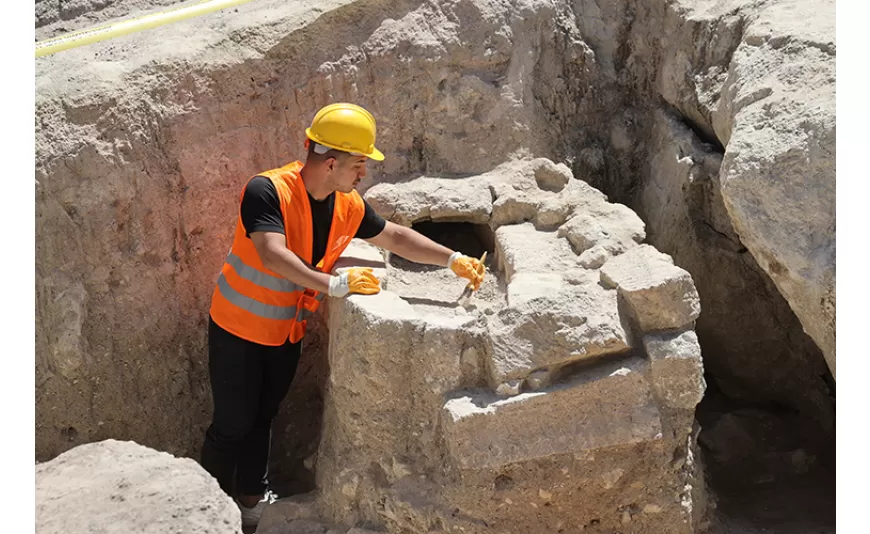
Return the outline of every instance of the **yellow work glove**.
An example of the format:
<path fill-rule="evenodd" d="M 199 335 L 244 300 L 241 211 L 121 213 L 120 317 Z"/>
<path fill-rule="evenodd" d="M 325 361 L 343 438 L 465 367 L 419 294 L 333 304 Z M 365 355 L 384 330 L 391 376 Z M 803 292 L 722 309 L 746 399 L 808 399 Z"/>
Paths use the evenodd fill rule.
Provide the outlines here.
<path fill-rule="evenodd" d="M 373 273 L 373 268 L 357 268 L 349 268 L 347 271 L 339 275 L 332 276 L 330 279 L 328 295 L 332 297 L 343 297 L 350 293 L 367 294 L 365 295 L 375 294 L 380 291 L 380 283 Z"/>
<path fill-rule="evenodd" d="M 469 256 L 464 255 L 459 252 L 455 252 L 449 257 L 448 266 L 457 276 L 469 280 L 469 285 L 474 291 L 478 290 L 485 277 L 485 266 L 482 261 Z"/>

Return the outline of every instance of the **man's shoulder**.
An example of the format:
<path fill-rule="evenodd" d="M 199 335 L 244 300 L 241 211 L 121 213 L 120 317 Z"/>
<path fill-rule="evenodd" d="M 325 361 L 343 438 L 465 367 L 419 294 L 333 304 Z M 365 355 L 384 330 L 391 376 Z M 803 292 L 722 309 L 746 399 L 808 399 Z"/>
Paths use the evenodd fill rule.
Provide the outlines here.
<path fill-rule="evenodd" d="M 243 191 L 244 196 L 252 196 L 273 195 L 277 196 L 277 190 L 273 181 L 268 177 L 261 175 L 256 175 L 245 184 Z"/>

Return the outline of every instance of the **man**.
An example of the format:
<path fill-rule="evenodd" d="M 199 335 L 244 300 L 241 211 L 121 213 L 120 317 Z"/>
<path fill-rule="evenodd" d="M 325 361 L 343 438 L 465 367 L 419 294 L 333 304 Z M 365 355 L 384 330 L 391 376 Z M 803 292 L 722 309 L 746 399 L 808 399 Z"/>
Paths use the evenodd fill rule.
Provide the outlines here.
<path fill-rule="evenodd" d="M 227 493 L 237 498 L 245 527 L 256 525 L 264 507 L 277 498 L 268 488 L 267 470 L 272 421 L 295 375 L 307 322 L 326 294 L 337 299 L 352 293 L 373 294 L 380 291 L 380 283 L 371 269 L 353 268 L 339 276 L 330 275 L 334 264 L 354 236 L 415 262 L 447 267 L 478 290 L 486 270 L 479 261 L 451 250 L 410 229 L 383 220 L 354 189 L 365 175 L 367 159 L 383 160 L 383 154 L 375 147 L 376 121 L 366 109 L 342 102 L 324 107 L 315 116 L 306 133 L 307 158 L 253 177 L 244 187 L 232 246 L 213 292 L 209 325 L 209 369 L 214 409 L 212 422 L 206 433 L 201 462 Z"/>

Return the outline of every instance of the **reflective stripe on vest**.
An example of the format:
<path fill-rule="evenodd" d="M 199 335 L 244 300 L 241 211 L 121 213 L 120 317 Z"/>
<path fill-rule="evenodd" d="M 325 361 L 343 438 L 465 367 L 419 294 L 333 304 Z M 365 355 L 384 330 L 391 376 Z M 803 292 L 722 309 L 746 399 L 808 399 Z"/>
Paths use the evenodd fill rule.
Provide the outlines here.
<path fill-rule="evenodd" d="M 240 277 L 266 289 L 283 292 L 305 291 L 305 288 L 297 285 L 287 279 L 275 277 L 259 271 L 247 265 L 236 255 L 231 252 L 227 257 L 226 262 L 231 265 Z"/>
<path fill-rule="evenodd" d="M 248 311 L 253 314 L 268 319 L 283 320 L 287 320 L 295 318 L 297 314 L 297 310 L 296 306 L 277 306 L 263 303 L 242 294 L 237 291 L 230 286 L 222 272 L 217 282 L 217 286 L 222 296 L 234 305 Z"/>
<path fill-rule="evenodd" d="M 296 320 L 300 322 L 306 320 L 316 313 L 302 307 L 297 315 Z M 315 298 L 320 303 L 326 295 L 323 293 L 319 293 Z"/>

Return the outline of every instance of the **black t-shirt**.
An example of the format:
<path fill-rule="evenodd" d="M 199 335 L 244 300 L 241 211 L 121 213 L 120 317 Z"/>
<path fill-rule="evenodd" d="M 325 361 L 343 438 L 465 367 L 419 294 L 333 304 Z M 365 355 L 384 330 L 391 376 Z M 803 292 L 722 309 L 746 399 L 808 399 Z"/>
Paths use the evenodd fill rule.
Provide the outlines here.
<path fill-rule="evenodd" d="M 256 176 L 247 184 L 241 204 L 241 213 L 242 223 L 249 238 L 251 232 L 266 231 L 285 234 L 283 216 L 277 191 L 271 180 L 262 176 Z M 316 265 L 322 258 L 325 253 L 334 210 L 335 192 L 321 201 L 316 201 L 309 193 L 308 198 L 311 207 L 313 230 L 313 246 L 312 265 Z M 365 200 L 365 213 L 355 237 L 363 239 L 367 239 L 377 236 L 384 229 L 386 221 L 375 212 Z"/>

